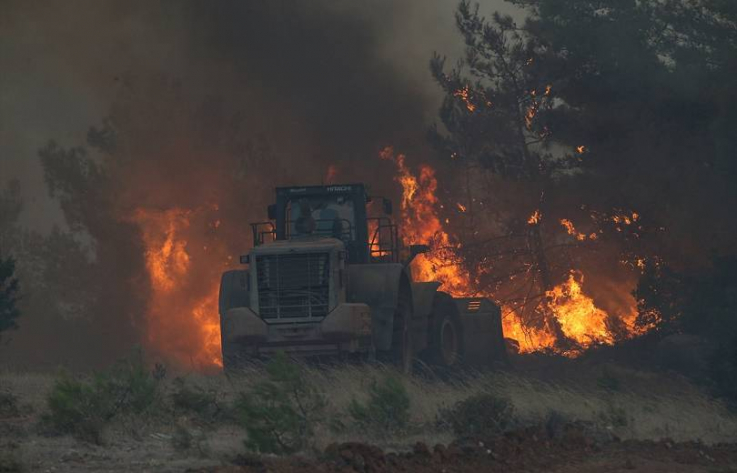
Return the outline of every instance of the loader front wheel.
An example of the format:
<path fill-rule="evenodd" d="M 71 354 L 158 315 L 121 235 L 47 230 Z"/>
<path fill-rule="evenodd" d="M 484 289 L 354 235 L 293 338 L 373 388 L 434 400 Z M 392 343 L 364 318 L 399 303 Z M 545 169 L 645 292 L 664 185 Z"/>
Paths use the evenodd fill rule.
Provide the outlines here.
<path fill-rule="evenodd" d="M 432 364 L 442 367 L 450 367 L 457 366 L 461 361 L 463 357 L 462 330 L 461 323 L 455 305 L 451 297 L 439 293 L 439 297 L 434 307 L 431 326 L 431 337 L 429 349 L 429 357 Z"/>
<path fill-rule="evenodd" d="M 247 354 L 246 350 L 243 347 L 236 343 L 228 343 L 223 346 L 222 355 L 223 371 L 227 374 L 236 374 L 243 372 L 244 368 L 262 363 L 263 363 L 263 360 L 253 355 Z"/>
<path fill-rule="evenodd" d="M 413 356 L 412 333 L 411 328 L 412 310 L 411 299 L 404 290 L 399 297 L 397 308 L 394 318 L 394 322 L 391 353 L 392 362 L 398 366 L 404 373 L 411 373 L 413 364 Z"/>

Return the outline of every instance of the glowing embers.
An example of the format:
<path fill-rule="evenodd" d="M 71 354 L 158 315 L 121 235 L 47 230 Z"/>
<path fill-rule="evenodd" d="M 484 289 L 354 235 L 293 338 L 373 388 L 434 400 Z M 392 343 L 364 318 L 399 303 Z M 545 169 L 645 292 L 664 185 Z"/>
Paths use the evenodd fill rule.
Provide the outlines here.
<path fill-rule="evenodd" d="M 526 222 L 530 225 L 535 225 L 539 224 L 542 218 L 542 215 L 539 209 L 536 209 L 530 216 Z"/>
<path fill-rule="evenodd" d="M 480 104 L 487 109 L 491 108 L 493 105 L 491 101 L 487 99 L 486 95 L 483 90 L 472 90 L 469 85 L 465 85 L 465 86 L 453 92 L 453 96 L 460 100 L 469 113 L 475 113 L 479 108 L 478 104 Z"/>
<path fill-rule="evenodd" d="M 587 239 L 594 240 L 598 238 L 597 234 L 592 232 L 588 235 L 584 233 L 577 231 L 574 225 L 571 220 L 565 219 L 561 219 L 560 224 L 565 228 L 567 233 L 572 236 L 579 241 L 586 241 Z"/>
<path fill-rule="evenodd" d="M 453 93 L 454 96 L 461 99 L 469 112 L 473 113 L 476 109 L 476 105 L 471 101 L 470 96 L 469 86 L 466 86 L 461 89 L 457 90 Z"/>

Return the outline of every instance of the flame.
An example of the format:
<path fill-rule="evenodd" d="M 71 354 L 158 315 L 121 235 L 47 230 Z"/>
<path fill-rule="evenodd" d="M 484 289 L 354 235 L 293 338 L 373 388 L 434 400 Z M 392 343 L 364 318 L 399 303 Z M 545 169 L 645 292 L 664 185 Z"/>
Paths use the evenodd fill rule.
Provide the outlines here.
<path fill-rule="evenodd" d="M 556 338 L 549 331 L 537 330 L 525 327 L 520 321 L 515 311 L 502 306 L 502 312 L 503 316 L 502 321 L 504 338 L 514 340 L 520 353 L 530 353 L 544 349 L 554 349 Z"/>
<path fill-rule="evenodd" d="M 551 290 L 546 292 L 548 303 L 566 336 L 585 348 L 595 342 L 600 343 L 613 343 L 613 338 L 606 325 L 608 314 L 595 306 L 594 301 L 583 293 L 582 288 L 584 277 L 579 271 L 571 270 L 567 281 Z"/>
<path fill-rule="evenodd" d="M 524 116 L 526 129 L 531 131 L 533 126 L 534 121 L 539 111 L 540 106 L 541 102 L 537 100 L 537 90 L 534 89 L 529 92 L 530 98 L 529 105 L 526 110 Z M 548 90 L 546 87 L 546 96 L 549 94 Z"/>
<path fill-rule="evenodd" d="M 152 351 L 172 359 L 183 365 L 191 365 L 195 368 L 200 369 L 216 366 L 222 366 L 218 309 L 218 288 L 219 279 L 208 274 L 204 278 L 201 273 L 194 271 L 194 249 L 202 248 L 201 252 L 209 252 L 207 245 L 190 245 L 188 240 L 193 234 L 191 222 L 194 216 L 193 210 L 173 209 L 164 211 L 139 209 L 133 213 L 131 220 L 139 225 L 145 250 L 145 259 L 151 286 L 151 290 L 146 317 L 147 344 Z M 220 220 L 215 220 L 207 224 L 213 230 L 220 227 Z M 204 285 L 201 281 L 213 281 Z"/>
<path fill-rule="evenodd" d="M 525 114 L 525 124 L 528 130 L 531 130 L 535 118 L 537 114 L 537 105 L 533 102 L 534 105 L 531 105 L 527 110 Z"/>
<path fill-rule="evenodd" d="M 384 242 L 384 235 L 380 232 L 379 223 L 377 220 L 367 220 L 368 228 L 369 249 L 371 257 L 375 258 L 379 258 L 392 255 L 388 246 L 388 242 Z"/>
<path fill-rule="evenodd" d="M 467 207 L 464 205 L 460 203 L 457 203 L 456 205 L 459 212 L 463 213 L 467 212 Z"/>
<path fill-rule="evenodd" d="M 393 148 L 388 147 L 380 152 L 381 159 L 394 161 L 397 171 L 394 180 L 400 184 L 403 190 L 401 206 L 402 232 L 402 239 L 405 245 L 420 244 L 430 244 L 431 252 L 416 257 L 412 264 L 413 277 L 418 281 L 441 281 L 445 291 L 455 295 L 470 295 L 469 290 L 471 286 L 468 274 L 463 272 L 455 260 L 453 249 L 459 247 L 444 230 L 436 209 L 441 206 L 435 194 L 438 187 L 434 169 L 426 165 L 421 166 L 419 176 L 415 176 L 407 166 L 405 154 L 395 154 Z"/>
<path fill-rule="evenodd" d="M 626 225 L 631 225 L 639 220 L 639 214 L 636 212 L 632 212 L 631 214 L 623 213 L 616 214 L 611 217 L 611 220 L 615 223 L 620 224 L 622 223 Z"/>
<path fill-rule="evenodd" d="M 463 102 L 469 112 L 473 113 L 477 108 L 475 104 L 471 102 L 469 86 L 467 85 L 460 89 L 457 90 L 452 94 L 456 97 L 460 98 Z"/>
<path fill-rule="evenodd" d="M 587 150 L 586 146 L 582 145 L 577 147 L 576 148 L 576 152 L 579 154 L 584 154 Z"/>
<path fill-rule="evenodd" d="M 530 225 L 536 225 L 540 223 L 542 216 L 542 215 L 539 209 L 537 209 L 532 213 L 527 222 Z"/>
<path fill-rule="evenodd" d="M 404 244 L 430 243 L 431 252 L 416 257 L 411 266 L 414 279 L 418 281 L 439 281 L 443 290 L 455 297 L 480 296 L 495 299 L 494 294 L 478 289 L 479 284 L 463 268 L 463 263 L 455 251 L 461 247 L 457 240 L 446 232 L 438 216 L 438 210 L 443 208 L 436 195 L 437 183 L 434 170 L 426 165 L 421 166 L 418 177 L 409 169 L 404 154 L 395 154 L 393 148 L 387 147 L 379 154 L 382 160 L 391 160 L 395 164 L 397 173 L 394 179 L 402 186 L 401 227 Z M 568 356 L 576 356 L 581 352 L 576 350 L 563 351 L 557 348 L 559 341 L 551 324 L 556 322 L 565 337 L 574 342 L 578 348 L 586 348 L 596 343 L 611 344 L 616 340 L 608 325 L 609 313 L 596 306 L 594 300 L 584 292 L 584 276 L 581 271 L 571 270 L 566 280 L 545 293 L 545 307 L 552 316 L 541 324 L 524 323 L 520 307 L 502 305 L 504 338 L 515 340 L 521 353 L 550 349 L 558 351 Z M 636 333 L 634 322 L 637 312 L 633 306 L 629 312 L 619 316 L 630 334 Z M 587 235 L 575 231 L 572 222 L 565 220 L 560 223 L 578 239 L 597 239 L 597 234 Z M 528 219 L 528 225 L 539 225 L 543 214 L 537 208 Z"/>
<path fill-rule="evenodd" d="M 568 234 L 572 236 L 579 241 L 584 241 L 588 239 L 593 240 L 597 240 L 599 235 L 593 232 L 588 235 L 584 233 L 577 231 L 575 227 L 571 221 L 567 219 L 561 219 L 560 221 L 561 225 L 565 228 Z"/>
<path fill-rule="evenodd" d="M 327 169 L 326 173 L 323 180 L 325 184 L 333 184 L 335 183 L 335 179 L 338 173 L 338 169 L 336 165 L 332 164 L 330 164 Z"/>

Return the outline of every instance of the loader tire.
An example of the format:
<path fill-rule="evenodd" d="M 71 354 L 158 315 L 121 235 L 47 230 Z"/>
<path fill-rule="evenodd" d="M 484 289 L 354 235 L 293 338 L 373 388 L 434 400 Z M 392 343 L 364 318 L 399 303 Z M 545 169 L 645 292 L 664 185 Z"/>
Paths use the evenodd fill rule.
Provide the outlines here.
<path fill-rule="evenodd" d="M 235 374 L 242 373 L 247 368 L 259 365 L 263 363 L 263 359 L 259 357 L 248 354 L 244 348 L 236 343 L 228 343 L 223 346 L 223 371 L 227 374 Z"/>
<path fill-rule="evenodd" d="M 406 291 L 401 291 L 398 299 L 397 308 L 395 313 L 393 331 L 391 351 L 391 361 L 404 373 L 411 373 L 413 364 L 413 352 L 411 322 L 412 316 L 412 305 L 410 297 Z"/>
<path fill-rule="evenodd" d="M 434 305 L 430 329 L 429 360 L 432 365 L 447 368 L 457 366 L 461 364 L 464 352 L 462 326 L 455 303 L 449 295 L 443 293 L 439 293 Z"/>

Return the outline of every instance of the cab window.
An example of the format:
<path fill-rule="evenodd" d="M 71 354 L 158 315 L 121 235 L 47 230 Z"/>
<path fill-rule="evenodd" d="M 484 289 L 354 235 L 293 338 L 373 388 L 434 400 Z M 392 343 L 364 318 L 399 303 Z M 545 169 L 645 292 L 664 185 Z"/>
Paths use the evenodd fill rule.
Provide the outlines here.
<path fill-rule="evenodd" d="M 287 225 L 289 237 L 297 237 L 314 235 L 331 236 L 346 241 L 355 239 L 355 211 L 353 201 L 345 196 L 333 196 L 327 197 L 322 196 L 318 197 L 306 197 L 289 200 L 287 207 Z"/>

